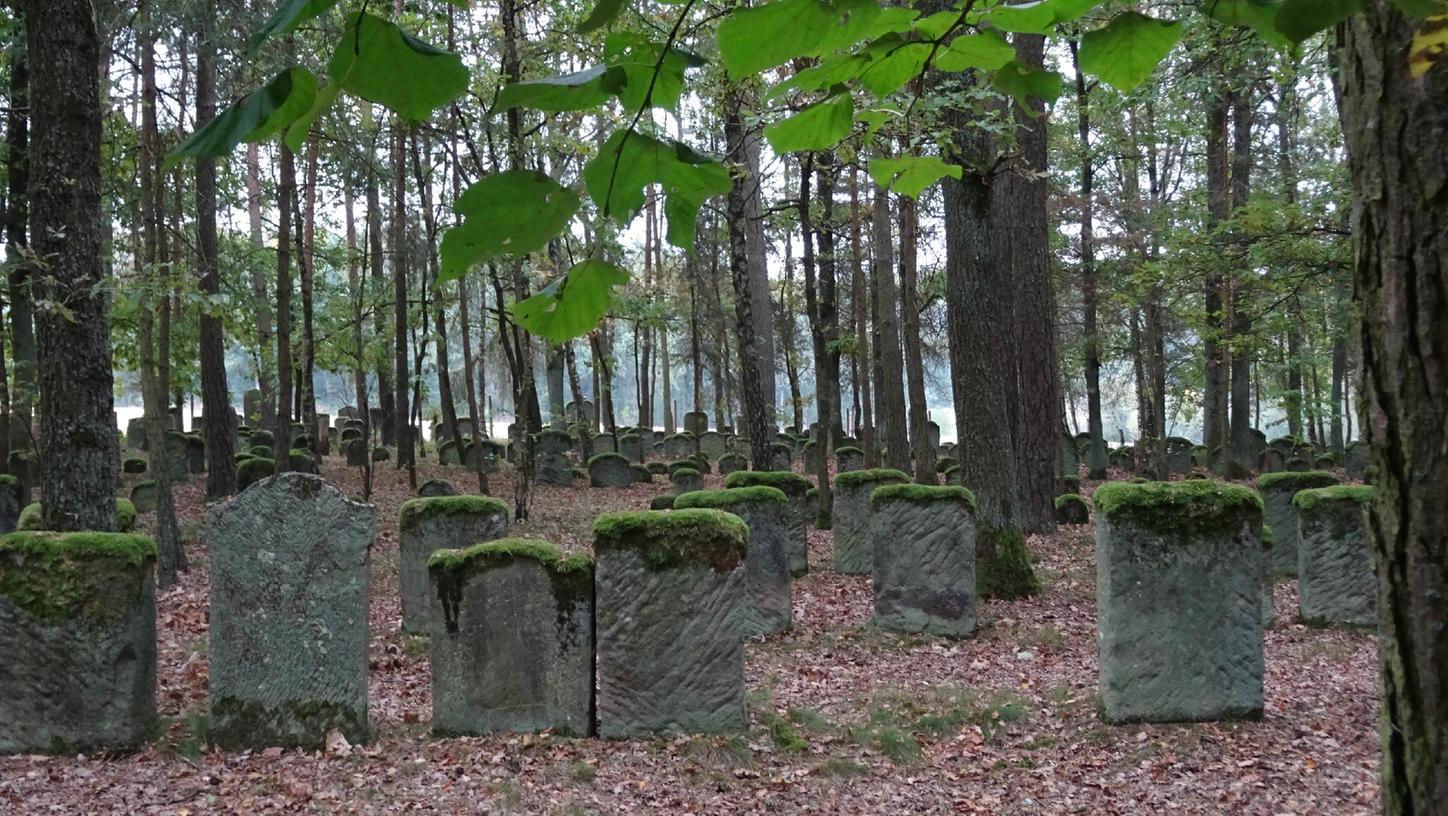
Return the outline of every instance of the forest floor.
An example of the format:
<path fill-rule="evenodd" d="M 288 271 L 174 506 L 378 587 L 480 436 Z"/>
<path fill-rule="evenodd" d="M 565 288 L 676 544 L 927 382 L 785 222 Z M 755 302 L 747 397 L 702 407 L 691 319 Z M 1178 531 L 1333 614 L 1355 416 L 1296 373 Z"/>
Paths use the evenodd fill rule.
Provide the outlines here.
<path fill-rule="evenodd" d="M 431 739 L 430 681 L 426 639 L 400 634 L 397 564 L 399 506 L 411 495 L 405 475 L 383 462 L 374 481 L 380 534 L 372 552 L 370 703 L 374 739 L 366 745 L 331 744 L 326 752 L 267 750 L 237 755 L 210 751 L 201 743 L 207 681 L 207 568 L 200 477 L 177 491 L 192 570 L 158 597 L 158 698 L 165 734 L 145 750 L 119 757 L 0 757 L 0 812 L 9 814 L 398 813 L 630 814 L 634 813 L 1023 814 L 1366 814 L 1378 812 L 1377 651 L 1372 633 L 1311 628 L 1296 624 L 1296 583 L 1276 586 L 1277 624 L 1266 635 L 1266 712 L 1261 722 L 1108 727 L 1097 720 L 1093 532 L 1088 524 L 1029 540 L 1045 590 L 1030 600 L 982 603 L 978 635 L 959 641 L 887 633 L 870 627 L 870 579 L 831 572 L 829 532 L 811 531 L 811 573 L 794 584 L 794 630 L 746 644 L 749 731 L 732 736 L 678 737 L 619 742 L 539 736 Z M 601 511 L 643 508 L 665 483 L 625 489 L 537 488 L 530 518 L 513 532 L 552 539 L 569 549 L 587 548 L 593 519 Z M 329 456 L 322 474 L 349 493 L 360 492 L 360 472 Z M 466 492 L 477 484 L 469 471 L 425 463 L 418 477 L 446 476 Z M 511 498 L 509 477 L 493 476 L 494 494 Z"/>

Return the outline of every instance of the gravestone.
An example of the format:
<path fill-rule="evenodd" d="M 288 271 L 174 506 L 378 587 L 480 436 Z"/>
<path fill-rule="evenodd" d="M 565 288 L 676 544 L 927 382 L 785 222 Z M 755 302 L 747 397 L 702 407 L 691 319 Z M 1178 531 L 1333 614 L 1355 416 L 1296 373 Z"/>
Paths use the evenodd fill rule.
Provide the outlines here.
<path fill-rule="evenodd" d="M 939 424 L 930 420 L 927 424 L 927 439 L 932 450 L 938 452 L 940 448 L 941 430 Z"/>
<path fill-rule="evenodd" d="M 621 433 L 618 439 L 618 452 L 631 462 L 642 462 L 644 458 L 644 453 L 639 436 L 635 433 Z"/>
<path fill-rule="evenodd" d="M 1190 472 L 1194 464 L 1192 456 L 1194 445 L 1189 439 L 1173 436 L 1166 439 L 1167 453 L 1167 464 L 1168 472 L 1177 475 L 1183 475 Z"/>
<path fill-rule="evenodd" d="M 676 496 L 692 491 L 703 490 L 703 476 L 698 470 L 690 467 L 682 467 L 671 470 L 670 475 L 670 481 Z"/>
<path fill-rule="evenodd" d="M 637 479 L 627 459 L 618 453 L 606 452 L 597 454 L 588 460 L 587 467 L 591 486 L 602 488 L 617 488 L 630 487 Z"/>
<path fill-rule="evenodd" d="M 206 472 L 206 448 L 204 438 L 194 434 L 186 434 L 184 438 L 185 442 L 185 451 L 187 462 L 187 469 L 190 474 L 202 474 Z"/>
<path fill-rule="evenodd" d="M 1377 623 L 1376 602 L 1378 585 L 1365 513 L 1374 496 L 1371 486 L 1336 486 L 1299 491 L 1292 500 L 1298 516 L 1299 542 L 1299 615 L 1305 623 L 1322 625 L 1368 626 Z"/>
<path fill-rule="evenodd" d="M 262 396 L 259 389 L 249 389 L 244 392 L 243 399 L 243 411 L 246 422 L 250 425 L 255 425 L 259 423 L 261 419 L 261 400 Z"/>
<path fill-rule="evenodd" d="M 725 488 L 732 489 L 765 486 L 777 489 L 784 493 L 790 511 L 786 520 L 786 554 L 791 575 L 796 578 L 809 573 L 807 527 L 814 523 L 815 509 L 808 495 L 813 488 L 810 480 L 804 476 L 791 472 L 771 471 L 741 471 L 729 474 L 724 480 Z"/>
<path fill-rule="evenodd" d="M 594 526 L 596 609 L 597 720 L 600 737 L 624 739 L 665 731 L 704 733 L 743 729 L 746 725 L 742 634 L 748 530 L 739 518 L 713 509 L 653 511 L 601 515 Z"/>
<path fill-rule="evenodd" d="M 434 478 L 426 481 L 418 488 L 417 496 L 424 498 L 442 497 L 459 495 L 460 491 L 455 484 L 446 479 Z"/>
<path fill-rule="evenodd" d="M 1054 501 L 1056 519 L 1058 524 L 1069 525 L 1087 524 L 1090 520 L 1090 510 L 1084 499 L 1076 493 L 1067 493 L 1057 497 Z"/>
<path fill-rule="evenodd" d="M 1262 453 L 1260 470 L 1262 474 L 1275 473 L 1285 470 L 1285 460 L 1281 451 L 1274 448 L 1268 448 Z"/>
<path fill-rule="evenodd" d="M 700 437 L 708 430 L 708 417 L 706 413 L 702 412 L 686 412 L 683 418 L 683 430 L 691 434 L 695 437 Z"/>
<path fill-rule="evenodd" d="M 158 486 L 154 480 L 146 480 L 137 483 L 130 492 L 130 500 L 138 512 L 154 512 L 158 504 Z"/>
<path fill-rule="evenodd" d="M 535 442 L 535 461 L 537 482 L 544 485 L 567 486 L 573 483 L 574 475 L 572 466 L 566 457 L 572 446 L 572 440 L 566 431 L 552 428 L 545 428 L 539 433 Z M 516 447 L 521 448 L 521 442 Z"/>
<path fill-rule="evenodd" d="M 862 469 L 864 465 L 864 453 L 861 449 L 851 446 L 836 448 L 837 471 L 842 473 Z"/>
<path fill-rule="evenodd" d="M 1175 722 L 1258 718 L 1263 711 L 1263 682 L 1261 501 L 1249 488 L 1211 480 L 1190 480 L 1168 483 L 1109 482 L 1095 491 L 1100 713 L 1107 722 Z"/>
<path fill-rule="evenodd" d="M 806 473 L 817 473 L 820 465 L 820 451 L 819 447 L 814 440 L 810 440 L 802 447 L 802 466 Z"/>
<path fill-rule="evenodd" d="M 132 534 L 84 532 L 77 533 L 15 532 L 0 538 L 0 675 L 0 754 L 93 753 L 138 747 L 152 739 L 156 729 L 156 621 L 153 576 L 157 548 L 148 537 Z"/>
<path fill-rule="evenodd" d="M 592 441 L 594 453 L 617 453 L 617 447 L 614 436 L 608 433 L 602 433 L 593 437 Z"/>
<path fill-rule="evenodd" d="M 768 450 L 768 460 L 760 470 L 786 472 L 792 470 L 793 457 L 792 448 L 788 445 L 776 442 L 769 445 Z"/>
<path fill-rule="evenodd" d="M 1337 484 L 1337 479 L 1333 474 L 1322 471 L 1267 473 L 1257 478 L 1257 486 L 1263 505 L 1264 524 L 1274 530 L 1274 541 L 1267 569 L 1275 577 L 1297 576 L 1299 554 L 1298 515 L 1292 499 L 1301 490 L 1328 487 Z"/>
<path fill-rule="evenodd" d="M 878 468 L 867 470 L 858 470 L 840 474 L 836 477 L 832 523 L 834 542 L 833 564 L 835 571 L 850 574 L 870 574 L 873 568 L 874 548 L 870 496 L 875 489 L 886 485 L 909 482 L 909 476 L 898 470 Z"/>
<path fill-rule="evenodd" d="M 1079 474 L 1081 462 L 1079 454 L 1069 434 L 1063 434 L 1058 449 L 1058 463 L 1060 475 L 1066 475 Z"/>
<path fill-rule="evenodd" d="M 125 435 L 125 446 L 133 450 L 146 451 L 147 445 L 145 423 L 143 418 L 128 419 Z"/>
<path fill-rule="evenodd" d="M 744 635 L 766 635 L 788 630 L 792 624 L 792 582 L 789 567 L 789 517 L 792 512 L 782 491 L 772 487 L 757 486 L 710 491 L 697 491 L 678 496 L 672 506 L 676 510 L 703 508 L 721 510 L 739 517 L 748 528 L 748 553 L 745 562 L 745 606 L 743 618 Z"/>
<path fill-rule="evenodd" d="M 1370 461 L 1370 450 L 1367 444 L 1359 440 L 1349 443 L 1344 451 L 1343 464 L 1347 477 L 1352 480 L 1362 481 Z"/>
<path fill-rule="evenodd" d="M 743 456 L 739 454 L 730 452 L 725 454 L 719 458 L 719 470 L 720 474 L 725 476 L 736 471 L 748 470 L 748 460 Z"/>
<path fill-rule="evenodd" d="M 684 433 L 678 433 L 663 438 L 663 451 L 666 456 L 677 459 L 692 455 L 695 451 L 695 440 L 692 434 Z"/>
<path fill-rule="evenodd" d="M 703 431 L 698 436 L 699 451 L 711 459 L 717 459 L 723 456 L 727 451 L 726 439 L 719 433 L 715 431 Z"/>
<path fill-rule="evenodd" d="M 549 730 L 562 735 L 589 736 L 593 711 L 594 611 L 593 564 L 586 554 L 567 557 L 554 544 L 524 539 L 503 539 L 461 549 L 436 551 L 428 561 L 432 595 L 440 600 L 440 610 L 431 632 L 433 733 L 440 736 L 527 733 Z"/>
<path fill-rule="evenodd" d="M 435 551 L 458 549 L 501 538 L 508 532 L 509 512 L 507 504 L 495 497 L 467 495 L 412 499 L 403 504 L 400 517 L 399 576 L 403 631 L 426 634 L 436 615 L 436 598 L 430 587 L 428 560 Z"/>
<path fill-rule="evenodd" d="M 367 464 L 368 450 L 368 446 L 365 440 L 358 438 L 347 441 L 345 448 L 346 456 L 346 465 L 353 467 L 363 467 Z"/>
<path fill-rule="evenodd" d="M 891 631 L 920 632 L 938 636 L 963 637 L 975 631 L 975 556 L 974 497 L 965 488 L 906 484 L 894 484 L 876 488 L 870 496 L 873 548 L 872 567 L 875 625 Z"/>
<path fill-rule="evenodd" d="M 368 559 L 375 532 L 375 508 L 348 499 L 342 492 L 317 476 L 289 473 L 263 480 L 230 501 L 209 509 L 205 532 L 211 555 L 210 590 L 209 739 L 228 751 L 276 746 L 321 749 L 329 732 L 336 728 L 353 744 L 367 740 L 368 600 Z"/>

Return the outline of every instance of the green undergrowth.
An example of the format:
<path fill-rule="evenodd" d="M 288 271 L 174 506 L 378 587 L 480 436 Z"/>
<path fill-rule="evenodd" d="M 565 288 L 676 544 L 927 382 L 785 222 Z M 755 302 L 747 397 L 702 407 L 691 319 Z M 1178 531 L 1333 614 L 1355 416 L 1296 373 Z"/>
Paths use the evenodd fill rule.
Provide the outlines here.
<path fill-rule="evenodd" d="M 1031 555 L 1025 543 L 1024 535 L 1018 527 L 1000 527 L 986 523 L 978 523 L 976 533 L 976 588 L 979 596 L 1006 599 L 1026 597 L 1040 591 L 1040 583 L 1033 570 Z"/>

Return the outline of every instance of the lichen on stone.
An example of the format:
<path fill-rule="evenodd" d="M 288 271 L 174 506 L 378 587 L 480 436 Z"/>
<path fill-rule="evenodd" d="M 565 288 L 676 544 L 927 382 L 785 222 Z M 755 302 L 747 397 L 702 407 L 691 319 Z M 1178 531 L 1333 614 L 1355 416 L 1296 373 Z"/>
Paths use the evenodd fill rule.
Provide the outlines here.
<path fill-rule="evenodd" d="M 646 511 L 607 513 L 596 519 L 593 530 L 595 553 L 602 553 L 611 550 L 630 550 L 638 553 L 646 565 L 653 569 L 667 569 L 679 566 L 706 565 L 719 572 L 727 572 L 735 568 L 745 556 L 748 540 L 748 528 L 738 516 L 716 509 L 689 509 L 666 512 Z"/>
<path fill-rule="evenodd" d="M 503 501 L 495 497 L 474 495 L 427 497 L 410 499 L 402 505 L 400 517 L 400 527 L 405 531 L 429 517 L 456 515 L 507 515 L 509 506 Z"/>
<path fill-rule="evenodd" d="M 835 480 L 836 486 L 840 488 L 860 487 L 875 482 L 910 482 L 909 476 L 900 470 L 885 468 L 874 468 L 846 472 L 838 475 Z"/>
<path fill-rule="evenodd" d="M 1257 486 L 1259 490 L 1289 490 L 1294 493 L 1301 490 L 1327 487 L 1338 484 L 1338 478 L 1330 472 L 1319 470 L 1292 472 L 1288 471 L 1263 474 L 1257 478 Z"/>
<path fill-rule="evenodd" d="M 696 491 L 684 494 L 676 498 L 673 505 L 674 509 L 706 508 L 725 509 L 742 504 L 759 503 L 785 503 L 788 499 L 783 492 L 776 488 L 760 485 L 720 490 Z"/>
<path fill-rule="evenodd" d="M 156 546 L 149 537 L 130 533 L 25 531 L 0 536 L 0 594 L 17 608 L 42 621 L 58 623 L 79 617 L 95 621 L 103 621 L 128 610 L 139 597 L 140 582 L 127 589 L 129 598 L 123 599 L 107 589 L 118 585 L 114 581 L 118 571 L 142 566 L 156 555 Z"/>
<path fill-rule="evenodd" d="M 1130 524 L 1140 529 L 1167 535 L 1191 536 L 1234 532 L 1245 520 L 1259 527 L 1264 505 L 1257 492 L 1240 485 L 1214 480 L 1186 480 L 1178 482 L 1149 482 L 1141 484 L 1110 482 L 1098 487 L 1092 497 L 1098 513 L 1109 522 Z"/>
<path fill-rule="evenodd" d="M 117 497 L 116 502 L 116 511 L 115 522 L 116 532 L 123 533 L 128 533 L 134 530 L 137 516 L 137 512 L 133 503 L 128 499 Z M 17 520 L 16 529 L 20 531 L 42 531 L 43 517 L 42 506 L 40 502 L 32 502 L 22 509 Z"/>
<path fill-rule="evenodd" d="M 724 482 L 725 487 L 731 489 L 758 486 L 774 487 L 789 496 L 799 497 L 812 489 L 812 483 L 807 477 L 788 471 L 735 471 L 726 476 Z"/>
<path fill-rule="evenodd" d="M 1311 512 L 1321 504 L 1329 502 L 1353 502 L 1366 505 L 1372 501 L 1374 494 L 1373 487 L 1366 485 L 1334 485 L 1328 487 L 1300 490 L 1293 496 L 1293 504 L 1298 510 Z"/>
<path fill-rule="evenodd" d="M 902 484 L 889 484 L 874 489 L 870 495 L 871 508 L 878 508 L 881 504 L 891 501 L 904 501 L 925 504 L 943 501 L 957 502 L 974 511 L 976 506 L 975 497 L 968 489 L 960 486 L 945 486 L 906 483 Z"/>

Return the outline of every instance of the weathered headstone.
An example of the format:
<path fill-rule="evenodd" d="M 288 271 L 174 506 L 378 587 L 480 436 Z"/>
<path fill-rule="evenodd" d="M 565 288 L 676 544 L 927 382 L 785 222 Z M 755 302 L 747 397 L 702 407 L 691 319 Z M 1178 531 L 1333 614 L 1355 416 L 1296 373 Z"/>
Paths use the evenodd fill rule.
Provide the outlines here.
<path fill-rule="evenodd" d="M 417 497 L 426 498 L 456 496 L 461 493 L 455 484 L 448 480 L 439 478 L 429 479 L 419 486 L 417 493 Z"/>
<path fill-rule="evenodd" d="M 875 624 L 887 630 L 955 637 L 970 635 L 975 629 L 975 559 L 974 498 L 965 488 L 893 483 L 876 489 L 870 495 L 873 548 L 872 566 Z"/>
<path fill-rule="evenodd" d="M 730 474 L 724 480 L 725 487 L 731 489 L 765 486 L 777 489 L 784 493 L 790 510 L 787 519 L 786 555 L 791 575 L 796 578 L 809 573 L 807 527 L 814 523 L 815 510 L 807 495 L 812 488 L 812 482 L 804 476 L 792 472 L 776 471 L 751 471 L 741 470 Z"/>
<path fill-rule="evenodd" d="M 438 735 L 479 735 L 502 732 L 527 733 L 550 730 L 563 735 L 584 736 L 591 734 L 594 664 L 594 597 L 593 564 L 587 556 L 565 557 L 554 544 L 522 539 L 503 539 L 461 549 L 436 551 L 428 561 L 432 593 L 441 611 L 431 631 L 433 732 Z"/>
<path fill-rule="evenodd" d="M 1366 626 L 1376 623 L 1376 600 L 1378 583 L 1374 570 L 1372 547 L 1367 528 L 1366 511 L 1373 497 L 1373 488 L 1369 486 L 1335 486 L 1299 491 L 1292 500 L 1298 519 L 1300 616 L 1306 622 L 1316 624 Z"/>
<path fill-rule="evenodd" d="M 877 488 L 887 485 L 908 482 L 910 477 L 898 470 L 878 468 L 867 470 L 858 470 L 840 474 L 836 477 L 832 525 L 834 541 L 833 565 L 836 571 L 849 574 L 870 574 L 873 568 L 874 548 L 871 518 L 870 494 Z"/>
<path fill-rule="evenodd" d="M 704 431 L 698 435 L 699 451 L 711 459 L 717 459 L 723 456 L 727 451 L 727 445 L 724 437 L 716 431 Z"/>
<path fill-rule="evenodd" d="M 399 576 L 403 630 L 415 633 L 427 633 L 436 615 L 435 597 L 430 588 L 427 559 L 436 551 L 458 549 L 501 538 L 507 534 L 509 519 L 508 505 L 500 499 L 488 496 L 463 495 L 412 499 L 403 504 L 400 517 Z"/>
<path fill-rule="evenodd" d="M 614 488 L 630 487 L 637 479 L 631 468 L 629 461 L 621 454 L 609 452 L 597 454 L 588 460 L 587 466 L 591 487 Z"/>
<path fill-rule="evenodd" d="M 820 463 L 820 450 L 815 440 L 810 440 L 804 444 L 802 451 L 802 466 L 806 473 L 812 474 L 817 473 Z"/>
<path fill-rule="evenodd" d="M 1164 722 L 1259 718 L 1263 708 L 1263 685 L 1261 500 L 1249 488 L 1211 480 L 1142 483 L 1108 482 L 1095 491 L 1100 712 L 1107 722 Z"/>
<path fill-rule="evenodd" d="M 572 448 L 572 440 L 566 431 L 552 428 L 544 428 L 538 435 L 534 445 L 535 451 L 536 478 L 539 484 L 561 486 L 572 485 L 574 477 L 573 468 L 567 458 L 568 451 Z M 520 441 L 515 447 L 521 448 L 522 444 Z"/>
<path fill-rule="evenodd" d="M 784 472 L 792 470 L 793 454 L 791 446 L 776 442 L 768 445 L 768 459 L 760 469 L 764 470 Z"/>
<path fill-rule="evenodd" d="M 720 457 L 719 462 L 719 470 L 720 474 L 725 476 L 736 471 L 746 470 L 748 467 L 748 460 L 741 454 L 729 452 Z"/>
<path fill-rule="evenodd" d="M 158 486 L 154 480 L 146 480 L 137 483 L 130 492 L 130 500 L 138 512 L 154 512 L 158 504 Z"/>
<path fill-rule="evenodd" d="M 143 418 L 128 419 L 125 435 L 125 445 L 132 450 L 145 451 L 147 447 L 145 422 Z"/>
<path fill-rule="evenodd" d="M 691 434 L 695 437 L 700 437 L 708 430 L 708 417 L 706 413 L 702 412 L 686 412 L 683 418 L 683 430 Z"/>
<path fill-rule="evenodd" d="M 1333 474 L 1322 471 L 1267 473 L 1258 478 L 1257 485 L 1264 507 L 1264 523 L 1274 530 L 1274 541 L 1267 568 L 1274 577 L 1297 575 L 1299 546 L 1297 512 L 1293 504 L 1293 497 L 1301 490 L 1327 487 L 1337 484 L 1337 479 Z"/>
<path fill-rule="evenodd" d="M 1060 475 L 1079 474 L 1081 460 L 1071 435 L 1062 433 L 1058 451 L 1058 464 Z"/>
<path fill-rule="evenodd" d="M 674 458 L 682 458 L 692 455 L 695 451 L 695 439 L 691 433 L 677 433 L 663 438 L 663 450 L 665 455 Z"/>
<path fill-rule="evenodd" d="M 1194 445 L 1189 439 L 1173 436 L 1166 439 L 1167 453 L 1167 466 L 1170 473 L 1180 475 L 1190 472 L 1194 464 L 1192 453 Z"/>
<path fill-rule="evenodd" d="M 375 509 L 352 500 L 318 476 L 288 473 L 265 480 L 207 513 L 206 536 L 211 552 L 210 597 L 209 736 L 213 743 L 230 750 L 277 746 L 322 747 L 329 731 L 337 728 L 352 744 L 367 740 L 368 598 L 368 557 L 375 534 Z"/>
<path fill-rule="evenodd" d="M 345 446 L 346 460 L 346 464 L 351 467 L 364 467 L 367 463 L 369 449 L 366 441 L 360 438 L 355 438 L 348 441 Z"/>
<path fill-rule="evenodd" d="M 1084 499 L 1076 493 L 1067 493 L 1057 497 L 1054 502 L 1057 524 L 1079 525 L 1088 523 L 1090 519 L 1090 510 Z"/>
<path fill-rule="evenodd" d="M 83 532 L 75 533 L 17 532 L 0 537 L 0 655 L 0 754 L 33 753 L 87 753 L 136 747 L 151 739 L 156 727 L 156 642 L 153 573 L 157 548 L 149 538 L 132 534 Z"/>
<path fill-rule="evenodd" d="M 676 510 L 703 508 L 721 510 L 738 516 L 748 527 L 748 551 L 745 563 L 745 587 L 744 634 L 749 635 L 766 635 L 788 630 L 792 624 L 792 582 L 789 567 L 789 530 L 791 510 L 784 492 L 772 487 L 756 486 L 721 490 L 691 492 L 677 497 L 672 506 Z"/>
<path fill-rule="evenodd" d="M 252 485 L 272 476 L 276 468 L 274 459 L 254 457 L 249 457 L 237 461 L 237 491 L 243 491 Z"/>
<path fill-rule="evenodd" d="M 670 479 L 675 496 L 689 492 L 703 489 L 703 476 L 698 470 L 690 467 L 682 467 L 671 470 Z"/>
<path fill-rule="evenodd" d="M 1370 461 L 1370 450 L 1366 442 L 1360 440 L 1349 443 L 1344 451 L 1343 464 L 1348 479 L 1359 481 L 1363 480 L 1366 469 Z"/>
<path fill-rule="evenodd" d="M 617 453 L 617 447 L 615 439 L 613 435 L 608 433 L 602 433 L 593 437 L 592 441 L 594 453 Z"/>
<path fill-rule="evenodd" d="M 618 441 L 618 452 L 631 462 L 642 462 L 644 458 L 644 452 L 638 434 L 621 432 Z"/>
<path fill-rule="evenodd" d="M 864 465 L 864 452 L 857 447 L 845 446 L 836 449 L 837 470 L 842 473 L 862 469 Z"/>
<path fill-rule="evenodd" d="M 614 513 L 601 516 L 594 525 L 596 580 L 597 719 L 600 737 L 629 738 L 662 731 L 713 732 L 741 729 L 746 725 L 742 636 L 748 530 L 737 517 L 715 510 L 696 509 L 659 512 Z"/>
<path fill-rule="evenodd" d="M 244 392 L 243 399 L 243 412 L 247 423 L 251 425 L 255 425 L 259 423 L 261 419 L 261 393 L 259 389 L 249 389 Z"/>

